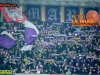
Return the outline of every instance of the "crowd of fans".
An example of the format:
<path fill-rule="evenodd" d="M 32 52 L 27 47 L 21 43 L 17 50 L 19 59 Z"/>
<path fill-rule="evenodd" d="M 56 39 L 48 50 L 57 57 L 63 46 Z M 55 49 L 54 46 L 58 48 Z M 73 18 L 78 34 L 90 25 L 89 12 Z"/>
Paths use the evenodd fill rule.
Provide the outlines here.
<path fill-rule="evenodd" d="M 99 50 L 100 46 L 100 31 L 99 33 L 100 28 L 99 26 L 95 26 L 79 27 L 74 27 L 69 24 L 65 23 L 60 24 L 52 23 L 48 23 L 44 22 L 44 23 L 40 25 L 36 25 L 39 31 L 39 34 L 36 39 L 35 43 L 33 43 L 33 47 L 32 50 L 28 51 L 21 51 L 20 49 L 23 47 L 24 43 L 24 25 L 21 23 L 1 23 L 0 26 L 0 33 L 5 30 L 9 32 L 13 35 L 16 40 L 16 44 L 12 47 L 9 49 L 5 49 L 7 48 L 0 47 L 0 70 L 13 70 L 14 73 L 32 73 L 51 74 L 73 74 L 100 74 L 100 48 Z"/>

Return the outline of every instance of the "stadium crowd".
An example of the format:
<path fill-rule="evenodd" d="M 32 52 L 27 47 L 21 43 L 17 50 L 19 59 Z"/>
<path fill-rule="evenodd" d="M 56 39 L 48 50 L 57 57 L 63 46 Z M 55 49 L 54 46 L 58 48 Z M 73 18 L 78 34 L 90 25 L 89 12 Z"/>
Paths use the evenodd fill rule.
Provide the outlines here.
<path fill-rule="evenodd" d="M 74 27 L 69 24 L 65 23 L 60 24 L 52 23 L 48 23 L 44 22 L 44 23 L 40 25 L 36 25 L 39 31 L 39 34 L 37 38 L 36 39 L 35 43 L 33 43 L 33 47 L 32 50 L 26 51 L 21 51 L 20 49 L 23 47 L 24 43 L 24 25 L 20 23 L 1 23 L 0 26 L 0 33 L 5 30 L 9 32 L 13 35 L 16 40 L 16 44 L 12 47 L 9 49 L 5 49 L 7 48 L 0 47 L 0 70 L 13 70 L 14 73 L 32 73 L 51 74 L 91 74 L 100 74 L 100 38 L 100 26 L 96 26 L 78 27 Z"/>

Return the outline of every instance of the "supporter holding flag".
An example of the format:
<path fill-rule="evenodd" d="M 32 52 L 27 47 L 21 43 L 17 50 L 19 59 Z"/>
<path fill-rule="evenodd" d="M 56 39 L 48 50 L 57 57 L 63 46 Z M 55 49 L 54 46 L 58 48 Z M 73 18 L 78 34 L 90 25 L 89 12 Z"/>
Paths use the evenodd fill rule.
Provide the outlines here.
<path fill-rule="evenodd" d="M 36 68 L 37 71 L 36 74 L 40 74 L 43 67 L 43 65 L 39 62 Z"/>

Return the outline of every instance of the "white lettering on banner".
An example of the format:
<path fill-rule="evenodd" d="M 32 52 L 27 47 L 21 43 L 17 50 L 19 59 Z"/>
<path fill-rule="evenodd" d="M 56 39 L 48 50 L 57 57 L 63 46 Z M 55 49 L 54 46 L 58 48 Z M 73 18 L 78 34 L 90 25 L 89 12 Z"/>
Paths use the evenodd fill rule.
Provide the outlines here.
<path fill-rule="evenodd" d="M 68 13 L 68 14 L 65 15 L 69 18 L 65 21 L 72 21 L 72 15 L 77 13 L 76 12 L 73 8 L 73 10 L 71 9 L 67 9 Z"/>
<path fill-rule="evenodd" d="M 48 12 L 49 17 L 48 20 L 57 20 L 57 9 L 51 8 Z"/>
<path fill-rule="evenodd" d="M 39 19 L 39 8 L 33 8 L 29 9 L 28 13 L 29 17 L 27 18 L 32 19 Z"/>
<path fill-rule="evenodd" d="M 8 16 L 14 21 L 16 20 L 15 16 L 17 16 L 18 20 L 22 20 L 23 18 L 21 11 L 20 13 L 19 10 L 16 6 L 13 10 L 10 6 L 10 8 L 8 7 L 4 7 L 5 11 L 5 14 L 6 12 Z"/>

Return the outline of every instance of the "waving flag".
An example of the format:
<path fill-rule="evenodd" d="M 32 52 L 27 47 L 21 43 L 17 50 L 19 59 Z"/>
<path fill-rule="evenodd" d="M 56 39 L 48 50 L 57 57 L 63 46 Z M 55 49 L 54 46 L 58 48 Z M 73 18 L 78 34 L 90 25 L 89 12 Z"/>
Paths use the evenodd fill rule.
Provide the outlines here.
<path fill-rule="evenodd" d="M 0 46 L 4 47 L 5 48 L 9 48 L 7 49 L 11 48 L 11 45 L 12 47 L 15 43 L 15 40 L 11 34 L 6 31 L 3 31 L 0 36 Z"/>
<path fill-rule="evenodd" d="M 34 43 L 36 38 L 39 33 L 38 29 L 34 26 L 36 25 L 34 25 L 30 22 L 28 21 L 26 21 L 24 22 L 25 26 L 25 44 L 23 48 L 20 50 L 25 51 L 33 49 L 32 48 L 33 43 Z"/>
<path fill-rule="evenodd" d="M 10 21 L 19 22 L 21 21 L 22 22 L 26 20 L 26 16 L 23 14 L 22 13 L 19 8 L 15 7 L 0 7 L 0 9 L 7 22 L 12 22 Z"/>

